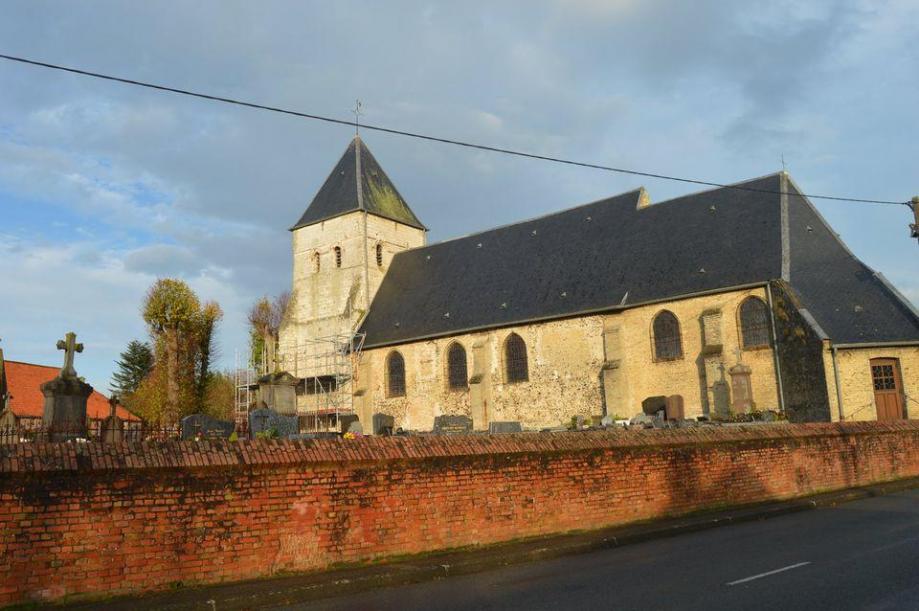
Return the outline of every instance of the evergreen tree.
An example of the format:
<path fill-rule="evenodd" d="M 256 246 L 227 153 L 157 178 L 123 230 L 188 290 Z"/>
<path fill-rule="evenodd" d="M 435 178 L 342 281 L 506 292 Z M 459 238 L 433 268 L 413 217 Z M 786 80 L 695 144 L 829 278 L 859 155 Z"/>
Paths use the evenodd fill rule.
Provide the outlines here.
<path fill-rule="evenodd" d="M 112 377 L 111 391 L 121 396 L 125 396 L 136 391 L 142 380 L 148 375 L 152 368 L 154 359 L 152 350 L 149 344 L 134 339 L 128 345 L 126 350 L 120 354 L 120 360 L 116 361 L 117 368 Z"/>

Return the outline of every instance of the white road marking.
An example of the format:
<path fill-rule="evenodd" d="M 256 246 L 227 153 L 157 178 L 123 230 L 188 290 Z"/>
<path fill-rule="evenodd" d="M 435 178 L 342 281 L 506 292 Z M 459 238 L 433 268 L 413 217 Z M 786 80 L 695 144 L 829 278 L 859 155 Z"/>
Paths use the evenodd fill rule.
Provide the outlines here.
<path fill-rule="evenodd" d="M 754 575 L 727 583 L 728 586 L 732 586 L 751 581 L 801 567 L 811 564 L 809 560 L 770 571 Z"/>

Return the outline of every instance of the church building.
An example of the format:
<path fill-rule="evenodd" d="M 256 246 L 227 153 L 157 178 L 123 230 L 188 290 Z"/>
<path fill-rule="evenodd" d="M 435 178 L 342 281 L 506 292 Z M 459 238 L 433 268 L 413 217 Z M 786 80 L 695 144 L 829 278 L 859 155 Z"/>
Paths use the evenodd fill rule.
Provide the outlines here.
<path fill-rule="evenodd" d="M 643 188 L 540 217 L 428 246 L 423 226 L 361 139 L 356 136 L 293 229 L 293 281 L 291 306 L 280 333 L 280 365 L 298 379 L 298 410 L 319 411 L 323 394 L 346 395 L 332 407 L 358 415 L 367 433 L 373 413 L 393 416 L 396 427 L 428 431 L 438 415 L 468 415 L 478 431 L 497 421 L 517 421 L 528 429 L 561 426 L 577 416 L 605 415 L 625 418 L 658 411 L 668 418 L 727 418 L 738 412 L 775 410 L 793 421 L 894 420 L 919 415 L 919 312 L 879 273 L 860 263 L 785 172 L 656 203 Z M 348 349 L 310 353 L 311 346 L 331 337 L 349 338 Z"/>

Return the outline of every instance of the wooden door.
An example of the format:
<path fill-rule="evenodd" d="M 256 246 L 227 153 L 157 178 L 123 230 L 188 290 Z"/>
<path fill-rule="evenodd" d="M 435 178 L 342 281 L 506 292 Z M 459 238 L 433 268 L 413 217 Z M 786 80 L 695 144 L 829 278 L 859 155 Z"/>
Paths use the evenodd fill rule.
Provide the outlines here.
<path fill-rule="evenodd" d="M 903 398 L 898 359 L 877 358 L 870 361 L 875 398 L 875 402 L 878 421 L 886 421 L 903 419 Z"/>

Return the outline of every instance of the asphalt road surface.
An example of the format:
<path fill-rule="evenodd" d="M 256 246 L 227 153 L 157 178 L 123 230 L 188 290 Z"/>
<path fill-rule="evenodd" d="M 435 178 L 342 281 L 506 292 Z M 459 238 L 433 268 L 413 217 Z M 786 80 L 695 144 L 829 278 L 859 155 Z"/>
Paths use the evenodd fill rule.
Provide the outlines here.
<path fill-rule="evenodd" d="M 593 609 L 698 609 L 711 610 L 764 609 L 786 610 L 801 609 L 919 609 L 919 489 L 766 520 L 736 525 L 613 549 L 414 585 L 386 588 L 286 608 L 302 610 L 368 610 Z"/>

